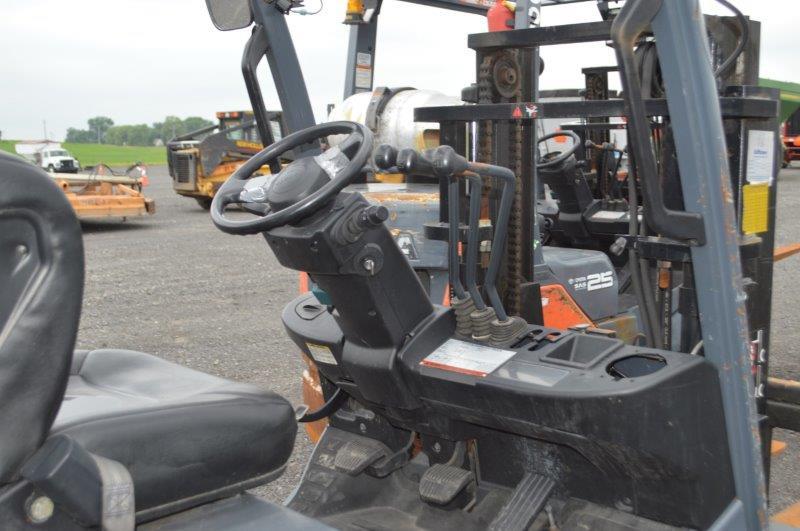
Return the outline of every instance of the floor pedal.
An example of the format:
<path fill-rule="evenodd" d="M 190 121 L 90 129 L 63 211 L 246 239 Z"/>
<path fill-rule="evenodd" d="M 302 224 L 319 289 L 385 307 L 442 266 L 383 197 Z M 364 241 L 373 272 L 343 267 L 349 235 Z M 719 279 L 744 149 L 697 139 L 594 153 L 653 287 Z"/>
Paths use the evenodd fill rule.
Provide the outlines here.
<path fill-rule="evenodd" d="M 357 440 L 350 440 L 340 448 L 336 454 L 334 461 L 334 466 L 336 470 L 352 476 L 358 475 L 371 465 L 380 459 L 387 456 L 391 453 L 385 445 L 378 441 L 367 439 L 361 439 Z"/>
<path fill-rule="evenodd" d="M 520 481 L 509 499 L 489 526 L 489 531 L 521 531 L 527 529 L 545 505 L 555 485 L 554 480 L 538 474 L 527 473 Z"/>
<path fill-rule="evenodd" d="M 471 471 L 456 467 L 443 464 L 435 464 L 426 470 L 421 479 L 419 485 L 419 493 L 422 500 L 427 502 L 441 505 L 445 505 L 453 501 L 458 494 L 469 484 L 474 480 L 474 475 Z"/>

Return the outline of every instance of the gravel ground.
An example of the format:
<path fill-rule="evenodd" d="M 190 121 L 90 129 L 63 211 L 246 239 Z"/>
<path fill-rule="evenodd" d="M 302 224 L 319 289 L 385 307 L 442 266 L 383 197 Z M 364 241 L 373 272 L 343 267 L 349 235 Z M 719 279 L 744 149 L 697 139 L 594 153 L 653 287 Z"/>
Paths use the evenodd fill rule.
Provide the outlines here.
<path fill-rule="evenodd" d="M 297 273 L 281 268 L 260 236 L 234 237 L 214 229 L 209 217 L 194 201 L 174 194 L 165 167 L 151 167 L 147 195 L 156 199 L 156 215 L 125 221 L 84 224 L 87 269 L 85 298 L 78 343 L 79 348 L 109 347 L 142 350 L 180 364 L 223 377 L 263 385 L 287 397 L 293 404 L 301 403 L 300 386 L 301 361 L 294 346 L 285 335 L 280 319 L 281 308 L 297 294 Z M 800 323 L 794 303 L 800 299 L 797 274 L 800 256 L 776 264 L 772 369 L 774 376 L 800 379 L 800 359 L 794 352 L 800 342 Z M 775 438 L 788 443 L 788 450 L 774 460 L 771 508 L 774 513 L 800 498 L 800 435 L 778 431 Z M 800 208 L 800 168 L 783 170 L 780 181 L 778 245 L 800 240 L 800 220 L 795 216 Z M 278 480 L 256 491 L 272 501 L 281 501 L 290 494 L 312 449 L 302 429 L 286 473 Z"/>

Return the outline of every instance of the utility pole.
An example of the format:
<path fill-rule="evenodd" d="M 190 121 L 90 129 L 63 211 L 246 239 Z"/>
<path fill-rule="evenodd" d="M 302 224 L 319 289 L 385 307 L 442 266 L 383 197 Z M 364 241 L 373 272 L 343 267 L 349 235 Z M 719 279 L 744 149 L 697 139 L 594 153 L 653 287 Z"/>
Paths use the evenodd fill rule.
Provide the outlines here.
<path fill-rule="evenodd" d="M 48 136 L 46 124 L 46 120 L 43 120 L 43 126 L 44 140 L 48 140 Z"/>

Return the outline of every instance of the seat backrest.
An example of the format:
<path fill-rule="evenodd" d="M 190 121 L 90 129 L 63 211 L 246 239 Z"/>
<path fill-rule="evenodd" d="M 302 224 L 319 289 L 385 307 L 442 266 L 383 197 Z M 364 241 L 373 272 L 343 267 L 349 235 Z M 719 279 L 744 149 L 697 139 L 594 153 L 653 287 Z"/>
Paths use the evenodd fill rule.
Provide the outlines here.
<path fill-rule="evenodd" d="M 21 465 L 45 440 L 63 398 L 77 333 L 83 291 L 84 263 L 81 228 L 65 195 L 46 173 L 17 157 L 0 152 L 0 427 L 0 485 L 15 479 Z"/>

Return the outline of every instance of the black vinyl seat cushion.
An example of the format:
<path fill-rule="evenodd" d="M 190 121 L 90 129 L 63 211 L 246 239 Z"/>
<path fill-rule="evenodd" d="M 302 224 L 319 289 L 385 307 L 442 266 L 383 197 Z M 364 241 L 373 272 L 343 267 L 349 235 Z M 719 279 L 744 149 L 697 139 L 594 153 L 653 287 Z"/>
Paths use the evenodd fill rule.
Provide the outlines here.
<path fill-rule="evenodd" d="M 133 477 L 138 522 L 149 519 L 268 482 L 281 474 L 292 450 L 297 428 L 292 406 L 277 394 L 246 384 L 233 382 L 186 368 L 147 354 L 124 350 L 75 351 L 64 401 L 53 425 L 50 435 L 67 434 L 95 454 L 118 461 L 127 467 Z"/>

